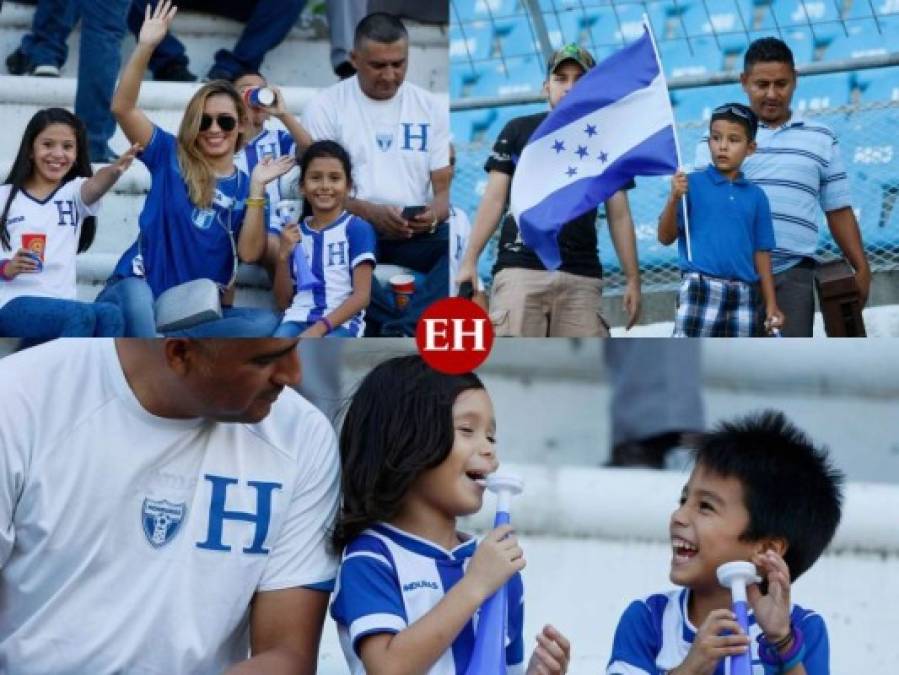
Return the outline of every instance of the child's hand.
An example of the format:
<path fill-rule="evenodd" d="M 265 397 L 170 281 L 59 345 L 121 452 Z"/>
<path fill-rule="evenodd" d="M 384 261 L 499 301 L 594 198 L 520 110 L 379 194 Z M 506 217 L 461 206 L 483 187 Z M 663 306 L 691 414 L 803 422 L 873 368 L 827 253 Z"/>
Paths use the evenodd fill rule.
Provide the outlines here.
<path fill-rule="evenodd" d="M 317 321 L 300 334 L 299 338 L 317 338 L 327 336 L 327 326 L 321 321 Z"/>
<path fill-rule="evenodd" d="M 767 332 L 771 333 L 775 330 L 780 330 L 783 326 L 785 322 L 785 317 L 779 308 L 775 305 L 772 307 L 767 309 L 766 312 L 765 328 Z"/>
<path fill-rule="evenodd" d="M 142 151 L 142 145 L 135 143 L 111 165 L 117 176 L 120 177 L 130 166 L 138 153 Z"/>
<path fill-rule="evenodd" d="M 712 675 L 721 659 L 728 656 L 746 653 L 751 640 L 741 629 L 733 612 L 728 609 L 718 609 L 711 611 L 699 629 L 686 659 L 675 671 L 679 675 Z M 730 631 L 731 635 L 721 635 L 726 631 Z"/>
<path fill-rule="evenodd" d="M 20 248 L 13 257 L 7 263 L 3 271 L 5 276 L 10 280 L 22 273 L 35 273 L 39 271 L 39 263 L 33 258 L 31 253 L 26 249 Z"/>
<path fill-rule="evenodd" d="M 297 244 L 301 241 L 302 236 L 297 223 L 287 223 L 282 229 L 279 240 L 279 258 L 283 261 L 288 260 Z"/>
<path fill-rule="evenodd" d="M 672 176 L 671 187 L 671 197 L 676 200 L 677 200 L 687 193 L 688 189 L 688 181 L 685 171 L 679 170 Z"/>
<path fill-rule="evenodd" d="M 524 568 L 526 563 L 516 537 L 512 533 L 512 525 L 503 525 L 493 530 L 480 542 L 464 576 L 483 600 L 490 596 L 504 584 L 517 572 Z"/>
<path fill-rule="evenodd" d="M 149 46 L 155 47 L 160 44 L 167 34 L 172 21 L 177 11 L 177 7 L 173 6 L 171 0 L 163 0 L 157 4 L 154 10 L 148 2 L 145 12 L 145 18 L 138 37 L 138 43 Z"/>
<path fill-rule="evenodd" d="M 266 157 L 255 166 L 252 172 L 251 179 L 253 183 L 264 185 L 286 173 L 295 166 L 295 160 L 291 155 L 286 155 L 274 160 L 270 156 Z"/>
<path fill-rule="evenodd" d="M 570 643 L 560 632 L 551 625 L 547 625 L 536 637 L 538 644 L 531 657 L 527 670 L 527 675 L 562 675 L 567 672 L 570 659 Z"/>
<path fill-rule="evenodd" d="M 757 583 L 747 587 L 747 599 L 752 607 L 756 620 L 772 644 L 778 642 L 787 636 L 791 629 L 790 576 L 788 566 L 781 556 L 770 550 L 753 557 L 752 561 L 768 581 L 768 593 L 763 596 Z"/>

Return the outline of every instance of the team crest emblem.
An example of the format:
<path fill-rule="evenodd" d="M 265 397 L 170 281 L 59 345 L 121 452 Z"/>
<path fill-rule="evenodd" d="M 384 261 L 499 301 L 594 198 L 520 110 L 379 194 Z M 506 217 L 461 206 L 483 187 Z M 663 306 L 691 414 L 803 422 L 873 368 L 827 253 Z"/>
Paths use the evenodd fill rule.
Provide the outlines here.
<path fill-rule="evenodd" d="M 376 141 L 378 146 L 381 151 L 386 152 L 392 147 L 394 140 L 394 134 L 391 132 L 376 132 Z"/>
<path fill-rule="evenodd" d="M 208 230 L 215 218 L 215 209 L 202 209 L 194 208 L 192 215 L 192 221 L 195 227 L 202 230 Z"/>
<path fill-rule="evenodd" d="M 145 499 L 142 505 L 141 517 L 143 529 L 148 541 L 153 547 L 158 548 L 170 542 L 178 532 L 183 521 L 186 510 L 186 503 L 176 504 L 163 500 L 158 501 Z"/>

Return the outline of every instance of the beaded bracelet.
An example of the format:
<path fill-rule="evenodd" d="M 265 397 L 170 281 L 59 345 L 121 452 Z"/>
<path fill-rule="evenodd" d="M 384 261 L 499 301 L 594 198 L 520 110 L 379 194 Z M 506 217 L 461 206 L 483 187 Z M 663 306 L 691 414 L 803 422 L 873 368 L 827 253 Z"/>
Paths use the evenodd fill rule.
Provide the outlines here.
<path fill-rule="evenodd" d="M 325 324 L 327 329 L 327 334 L 331 333 L 334 329 L 333 325 L 330 320 L 326 317 L 321 317 L 323 318 L 318 319 Z"/>
<path fill-rule="evenodd" d="M 785 673 L 803 661 L 805 654 L 805 643 L 802 631 L 797 627 L 791 624 L 791 630 L 788 637 L 792 636 L 792 645 L 786 654 L 780 654 L 776 645 L 771 644 L 764 634 L 760 634 L 757 639 L 759 645 L 758 654 L 763 664 L 777 668 L 769 672 L 776 673 Z M 783 641 L 777 644 L 782 646 Z M 766 667 L 766 673 L 770 670 Z"/>

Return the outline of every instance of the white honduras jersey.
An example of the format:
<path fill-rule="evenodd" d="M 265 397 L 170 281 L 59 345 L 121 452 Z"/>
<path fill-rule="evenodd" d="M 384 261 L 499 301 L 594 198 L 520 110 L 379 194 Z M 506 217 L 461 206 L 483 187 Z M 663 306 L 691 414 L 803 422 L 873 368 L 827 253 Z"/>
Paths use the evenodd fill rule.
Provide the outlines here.
<path fill-rule="evenodd" d="M 402 84 L 393 98 L 383 101 L 371 99 L 364 94 L 355 76 L 331 86 L 319 93 L 304 110 L 304 124 L 314 140 L 330 139 L 339 142 L 350 154 L 357 197 L 377 203 L 398 206 L 415 206 L 431 203 L 430 172 L 449 166 L 449 118 L 447 105 L 431 93 L 408 82 Z"/>
<path fill-rule="evenodd" d="M 611 657 L 606 671 L 606 675 L 663 675 L 681 664 L 685 659 L 696 637 L 697 629 L 688 618 L 689 589 L 676 589 L 635 601 L 626 609 L 616 629 Z M 792 623 L 803 632 L 806 648 L 803 664 L 808 675 L 829 675 L 829 649 L 826 628 L 822 616 L 793 604 Z M 752 640 L 751 649 L 753 675 L 765 675 L 765 670 L 758 656 L 758 637 L 762 632 L 750 610 L 749 619 L 749 635 Z M 726 661 L 722 660 L 715 669 L 714 675 L 727 675 Z"/>
<path fill-rule="evenodd" d="M 353 290 L 353 271 L 361 262 L 375 262 L 376 237 L 372 227 L 368 222 L 343 211 L 336 221 L 320 230 L 311 229 L 308 224 L 310 219 L 300 224 L 302 240 L 295 250 L 291 263 L 291 274 L 296 284 L 296 255 L 304 255 L 314 276 L 322 282 L 320 286 L 296 292 L 292 303 L 285 313 L 284 321 L 313 323 L 332 312 L 348 298 Z M 342 325 L 354 336 L 361 336 L 364 329 L 364 309 Z"/>
<path fill-rule="evenodd" d="M 338 625 L 338 633 L 344 653 L 353 675 L 365 675 L 364 667 L 358 656 L 359 641 L 366 636 L 384 633 L 396 634 L 426 615 L 463 576 L 477 545 L 476 540 L 471 539 L 448 551 L 431 542 L 384 523 L 379 523 L 364 532 L 347 546 L 341 565 L 331 613 Z M 509 582 L 506 646 L 506 660 L 509 674 L 523 672 L 523 588 L 520 575 L 516 574 Z M 428 671 L 428 675 L 463 675 L 468 667 L 474 645 L 477 626 L 477 614 L 465 626 L 451 646 Z"/>
<path fill-rule="evenodd" d="M 21 189 L 16 195 L 7 216 L 7 228 L 10 235 L 11 252 L 0 248 L 0 258 L 10 259 L 22 245 L 22 234 L 42 234 L 46 235 L 43 268 L 41 272 L 20 274 L 12 281 L 0 280 L 0 307 L 18 296 L 33 296 L 69 299 L 76 299 L 76 253 L 84 219 L 97 213 L 100 206 L 100 200 L 91 205 L 84 204 L 81 197 L 81 187 L 87 179 L 80 176 L 64 184 L 43 200 L 37 200 Z M 11 185 L 1 185 L 0 190 L 0 210 L 5 204 L 11 189 Z"/>
<path fill-rule="evenodd" d="M 295 156 L 296 152 L 296 144 L 291 135 L 284 130 L 263 129 L 256 137 L 248 141 L 246 145 L 235 155 L 235 165 L 249 177 L 257 164 L 267 156 L 277 159 L 285 155 Z M 288 198 L 284 193 L 283 184 L 278 178 L 267 183 L 265 191 L 268 201 L 266 208 L 266 223 L 269 230 L 277 233 L 281 231 L 283 224 L 276 210 L 278 202 Z M 296 175 L 291 171 L 290 175 Z"/>
<path fill-rule="evenodd" d="M 0 361 L 0 381 L 5 382 L 0 425 L 0 672 L 21 674 L 146 673 L 221 673 L 228 665 L 247 657 L 249 604 L 256 592 L 303 586 L 327 590 L 333 583 L 337 563 L 326 551 L 326 536 L 337 506 L 339 465 L 333 430 L 320 412 L 289 388 L 284 390 L 268 417 L 258 424 L 220 423 L 202 419 L 164 419 L 147 413 L 126 382 L 112 340 L 63 340 L 24 351 Z"/>

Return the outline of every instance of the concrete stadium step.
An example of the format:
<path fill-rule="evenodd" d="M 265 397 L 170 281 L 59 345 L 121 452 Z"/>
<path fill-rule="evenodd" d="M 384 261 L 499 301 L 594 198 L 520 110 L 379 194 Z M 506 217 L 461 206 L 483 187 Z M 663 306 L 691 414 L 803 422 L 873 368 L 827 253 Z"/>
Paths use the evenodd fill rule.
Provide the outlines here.
<path fill-rule="evenodd" d="M 46 78 L 0 75 L 0 121 L 7 132 L 0 137 L 0 157 L 10 161 L 14 158 L 27 122 L 39 109 L 54 106 L 72 109 L 77 84 L 74 78 Z M 176 83 L 147 81 L 142 85 L 139 104 L 155 124 L 176 134 L 187 101 L 201 85 L 194 83 Z M 298 116 L 306 104 L 319 90 L 313 87 L 288 87 L 281 87 L 289 110 Z M 118 128 L 109 145 L 116 151 L 123 152 L 130 144 Z"/>
<path fill-rule="evenodd" d="M 322 19 L 304 15 L 282 44 L 268 54 L 261 68 L 272 83 L 320 88 L 336 82 L 330 63 L 330 46 L 326 25 Z M 222 48 L 232 48 L 244 25 L 228 19 L 183 10 L 176 18 L 173 32 L 186 46 L 192 72 L 202 78 L 213 64 L 215 52 Z M 444 28 L 406 22 L 410 35 L 409 79 L 435 92 L 448 91 L 448 63 L 447 34 Z M 0 15 L 0 55 L 3 59 L 18 47 L 22 34 L 30 30 L 34 6 L 6 2 Z M 69 57 L 62 71 L 63 76 L 75 77 L 77 73 L 80 31 L 77 27 L 68 40 Z M 129 32 L 122 44 L 123 63 L 134 48 L 134 39 Z"/>

